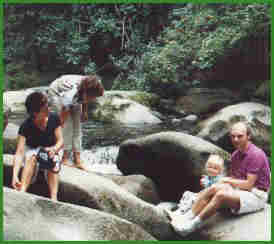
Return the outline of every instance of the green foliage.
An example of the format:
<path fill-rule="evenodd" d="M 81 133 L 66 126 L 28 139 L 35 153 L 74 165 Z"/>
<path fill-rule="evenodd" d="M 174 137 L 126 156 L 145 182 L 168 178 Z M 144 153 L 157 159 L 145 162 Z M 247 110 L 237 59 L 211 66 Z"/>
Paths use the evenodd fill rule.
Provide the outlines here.
<path fill-rule="evenodd" d="M 158 106 L 160 101 L 160 97 L 154 94 L 149 93 L 145 92 L 139 92 L 132 96 L 130 96 L 130 99 L 139 103 L 143 105 L 151 108 L 152 107 L 156 107 Z"/>
<path fill-rule="evenodd" d="M 150 90 L 149 85 L 146 81 L 143 70 L 142 70 L 144 66 L 143 61 L 144 60 L 138 57 L 134 59 L 132 56 L 125 56 L 126 61 L 122 62 L 120 65 L 125 68 L 125 72 L 121 72 L 118 76 L 114 81 L 112 88 L 114 90 L 133 90 L 148 91 Z M 129 70 L 128 64 L 130 62 L 125 62 L 129 60 L 129 61 L 133 60 L 134 69 L 133 70 Z M 128 69 L 129 71 L 128 74 L 124 74 Z M 116 62 L 120 62 L 120 60 Z"/>
<path fill-rule="evenodd" d="M 6 154 L 15 154 L 16 150 L 17 142 L 16 140 L 4 138 L 3 141 L 3 153 Z"/>
<path fill-rule="evenodd" d="M 119 69 L 132 69 L 132 65 L 131 61 L 140 55 L 144 48 L 147 39 L 144 32 L 146 23 L 144 21 L 149 15 L 151 11 L 151 6 L 142 4 L 96 4 L 84 5 L 77 4 L 57 5 L 51 4 L 29 5 L 18 4 L 14 5 L 5 5 L 6 32 L 5 33 L 5 61 L 10 62 L 19 57 L 29 57 L 28 61 L 31 63 L 37 62 L 31 58 L 35 55 L 40 60 L 42 66 L 48 66 L 52 65 L 52 59 L 60 67 L 71 72 L 93 72 L 103 67 L 96 67 L 93 53 L 100 49 L 104 56 L 108 51 L 106 61 L 112 54 L 114 63 Z M 46 56 L 53 56 L 48 63 L 42 63 Z M 117 40 L 120 46 L 112 47 L 113 40 Z"/>
<path fill-rule="evenodd" d="M 263 27 L 270 24 L 271 16 L 270 6 L 262 4 L 252 4 L 248 5 L 244 4 L 231 5 L 219 4 L 197 5 L 190 4 L 184 7 L 174 9 L 170 15 L 170 24 L 163 32 L 158 40 L 161 45 L 155 46 L 143 55 L 144 63 L 145 78 L 150 82 L 153 91 L 157 91 L 157 87 L 168 87 L 172 85 L 183 88 L 190 86 L 196 86 L 201 84 L 201 80 L 198 80 L 193 76 L 194 72 L 208 70 L 214 67 L 220 60 L 225 58 L 233 48 L 241 48 L 242 41 L 253 35 L 259 35 Z"/>
<path fill-rule="evenodd" d="M 95 63 L 91 61 L 92 62 L 90 62 L 86 65 L 84 69 L 84 73 L 88 74 L 92 74 L 96 73 L 96 64 Z"/>
<path fill-rule="evenodd" d="M 7 80 L 9 85 L 9 89 L 14 90 L 22 89 L 31 87 L 40 86 L 42 85 L 40 79 L 41 81 L 40 77 L 39 72 L 35 71 L 27 71 L 26 66 L 23 62 L 19 62 L 15 64 L 11 63 L 6 65 L 6 70 L 5 79 Z"/>
<path fill-rule="evenodd" d="M 266 4 L 186 4 L 174 5 L 170 8 L 156 4 L 72 4 L 4 4 L 4 63 L 14 63 L 21 59 L 39 69 L 57 70 L 61 72 L 80 73 L 95 73 L 101 71 L 106 63 L 110 63 L 118 70 L 119 74 L 114 82 L 113 89 L 153 91 L 157 93 L 170 95 L 169 91 L 174 90 L 184 91 L 188 87 L 202 85 L 203 80 L 194 75 L 212 69 L 218 62 L 225 59 L 234 48 L 243 49 L 244 40 L 253 36 L 264 35 L 265 26 L 270 25 L 271 15 L 271 6 Z M 15 78 L 10 76 L 19 87 L 35 85 L 35 73 L 24 78 L 20 71 Z M 165 13 L 169 13 L 168 21 L 161 22 L 162 29 L 157 28 L 156 35 L 151 34 L 152 27 L 156 28 L 155 17 L 160 16 L 162 21 Z M 163 31 L 156 38 L 160 30 Z"/>

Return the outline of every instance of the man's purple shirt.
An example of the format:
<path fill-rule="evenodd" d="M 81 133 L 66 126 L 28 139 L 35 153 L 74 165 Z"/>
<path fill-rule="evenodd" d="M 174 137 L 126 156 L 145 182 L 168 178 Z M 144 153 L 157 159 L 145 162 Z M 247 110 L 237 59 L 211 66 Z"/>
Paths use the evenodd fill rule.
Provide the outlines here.
<path fill-rule="evenodd" d="M 253 174 L 257 175 L 257 179 L 255 183 L 254 187 L 261 189 L 268 190 L 270 186 L 270 172 L 269 163 L 266 155 L 263 150 L 262 150 L 250 142 L 247 149 L 244 153 L 238 150 L 232 153 L 231 164 L 231 169 L 232 177 L 239 179 L 247 179 L 247 174 Z"/>

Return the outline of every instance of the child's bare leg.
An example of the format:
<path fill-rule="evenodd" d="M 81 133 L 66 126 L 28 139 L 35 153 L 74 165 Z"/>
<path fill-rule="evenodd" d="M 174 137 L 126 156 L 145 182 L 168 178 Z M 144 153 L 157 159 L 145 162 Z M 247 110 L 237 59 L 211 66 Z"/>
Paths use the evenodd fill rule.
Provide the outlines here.
<path fill-rule="evenodd" d="M 78 152 L 74 151 L 74 161 L 75 167 L 76 167 L 82 170 L 88 171 L 84 164 L 83 163 L 80 158 L 80 152 Z"/>
<path fill-rule="evenodd" d="M 66 165 L 70 166 L 69 161 L 69 154 L 68 150 L 64 150 L 62 159 L 61 163 L 64 165 Z"/>
<path fill-rule="evenodd" d="M 193 205 L 192 207 L 192 211 L 194 215 L 195 216 L 199 215 L 199 214 L 209 202 L 212 197 L 213 197 L 217 190 L 216 184 L 212 186 L 203 190 L 199 192 L 197 199 Z"/>

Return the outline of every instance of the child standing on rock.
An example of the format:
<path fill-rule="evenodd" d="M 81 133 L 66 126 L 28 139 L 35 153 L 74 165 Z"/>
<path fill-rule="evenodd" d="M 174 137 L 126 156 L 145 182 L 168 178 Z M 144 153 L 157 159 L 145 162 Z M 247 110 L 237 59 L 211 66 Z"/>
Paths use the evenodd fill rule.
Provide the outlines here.
<path fill-rule="evenodd" d="M 74 162 L 74 166 L 83 170 L 87 170 L 84 165 L 80 160 L 81 142 L 82 139 L 81 122 L 88 120 L 88 103 L 96 101 L 96 97 L 103 96 L 104 90 L 100 80 L 97 76 L 93 75 L 86 76 L 82 75 L 63 75 L 52 82 L 49 88 L 48 93 L 50 104 L 59 114 L 63 129 L 64 141 L 64 151 L 62 163 L 69 166 L 68 162 L 70 151 L 73 151 Z"/>

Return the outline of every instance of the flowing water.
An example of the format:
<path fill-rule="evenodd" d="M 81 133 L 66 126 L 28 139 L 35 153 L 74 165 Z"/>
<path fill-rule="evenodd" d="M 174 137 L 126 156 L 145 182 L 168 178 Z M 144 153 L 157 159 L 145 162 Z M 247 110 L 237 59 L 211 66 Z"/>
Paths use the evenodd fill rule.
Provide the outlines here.
<path fill-rule="evenodd" d="M 172 123 L 170 118 L 167 117 L 166 121 L 160 124 L 142 124 L 144 123 L 129 124 L 107 123 L 90 120 L 82 124 L 82 128 L 83 136 L 82 140 L 83 150 L 81 157 L 83 161 L 88 162 L 89 169 L 96 172 L 111 174 L 122 174 L 117 168 L 115 163 L 118 153 L 120 144 L 127 139 L 132 139 L 155 133 L 166 131 L 175 131 L 189 133 L 191 126 L 190 124 L 182 123 Z M 9 118 L 9 122 L 20 125 L 26 117 L 26 114 L 12 114 Z"/>
<path fill-rule="evenodd" d="M 172 123 L 168 121 L 164 122 L 160 124 L 119 124 L 96 122 L 91 120 L 82 124 L 83 128 L 83 149 L 82 158 L 86 161 L 87 159 L 90 163 L 91 167 L 90 169 L 98 172 L 105 173 L 122 174 L 117 168 L 115 163 L 119 150 L 119 145 L 124 141 L 128 139 L 132 139 L 155 133 L 166 131 L 176 131 L 181 132 L 188 133 L 189 129 L 189 125 L 183 125 L 179 123 Z"/>

